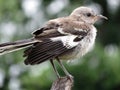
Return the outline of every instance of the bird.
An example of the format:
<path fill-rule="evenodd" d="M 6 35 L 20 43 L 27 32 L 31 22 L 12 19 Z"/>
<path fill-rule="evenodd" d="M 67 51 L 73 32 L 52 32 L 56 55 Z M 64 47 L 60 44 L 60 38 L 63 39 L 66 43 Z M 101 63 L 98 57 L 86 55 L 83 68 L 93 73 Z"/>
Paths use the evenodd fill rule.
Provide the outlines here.
<path fill-rule="evenodd" d="M 23 57 L 26 57 L 24 61 L 25 64 L 28 65 L 36 65 L 46 61 L 50 61 L 56 74 L 59 79 L 60 77 L 60 76 L 54 62 L 56 59 L 64 72 L 66 76 L 70 77 L 71 75 L 66 69 L 63 64 L 62 61 L 62 60 L 66 60 L 66 61 L 70 60 L 74 60 L 78 59 L 83 56 L 90 51 L 93 47 L 95 42 L 97 31 L 96 27 L 94 25 L 97 21 L 103 18 L 103 19 L 107 19 L 108 18 L 100 14 L 98 14 L 92 9 L 88 7 L 84 6 L 80 6 L 72 11 L 72 12 L 69 16 L 61 17 L 47 21 L 43 26 L 33 32 L 32 33 L 33 37 L 29 39 L 15 41 L 13 42 L 9 42 L 0 44 L 0 55 L 1 55 L 15 51 L 19 50 L 20 49 L 27 48 L 25 49 Z"/>

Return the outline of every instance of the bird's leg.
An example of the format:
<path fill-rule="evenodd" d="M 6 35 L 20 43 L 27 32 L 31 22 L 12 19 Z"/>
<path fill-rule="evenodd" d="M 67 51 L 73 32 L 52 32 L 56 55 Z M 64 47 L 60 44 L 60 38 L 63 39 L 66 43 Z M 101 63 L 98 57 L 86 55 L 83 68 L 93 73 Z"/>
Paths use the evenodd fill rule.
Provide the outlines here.
<path fill-rule="evenodd" d="M 50 61 L 54 70 L 54 71 L 57 76 L 57 78 L 60 78 L 60 76 L 57 70 L 55 65 L 54 64 L 53 60 L 51 59 Z"/>
<path fill-rule="evenodd" d="M 72 81 L 73 77 L 66 69 L 63 64 L 59 59 L 58 57 L 56 58 L 61 67 L 66 75 L 67 77 L 68 75 L 68 79 L 69 77 Z"/>

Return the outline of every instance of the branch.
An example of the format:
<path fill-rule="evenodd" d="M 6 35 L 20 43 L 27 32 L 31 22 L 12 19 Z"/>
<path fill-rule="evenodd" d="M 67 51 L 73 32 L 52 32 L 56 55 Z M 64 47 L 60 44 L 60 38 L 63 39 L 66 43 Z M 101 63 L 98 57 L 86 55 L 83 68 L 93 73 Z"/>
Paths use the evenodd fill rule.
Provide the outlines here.
<path fill-rule="evenodd" d="M 71 90 L 71 89 L 73 85 L 73 77 L 72 77 L 64 76 L 66 77 L 62 77 L 53 82 L 51 89 L 52 90 Z"/>

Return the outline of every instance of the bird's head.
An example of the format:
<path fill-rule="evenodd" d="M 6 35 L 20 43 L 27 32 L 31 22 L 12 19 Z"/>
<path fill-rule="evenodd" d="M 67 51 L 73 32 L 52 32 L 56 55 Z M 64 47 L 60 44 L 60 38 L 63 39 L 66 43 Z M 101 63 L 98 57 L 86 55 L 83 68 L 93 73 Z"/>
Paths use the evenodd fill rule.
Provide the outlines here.
<path fill-rule="evenodd" d="M 73 11 L 70 15 L 71 16 L 75 19 L 79 20 L 77 21 L 82 21 L 86 23 L 93 24 L 97 21 L 102 18 L 105 19 L 107 19 L 107 17 L 104 17 L 106 16 L 96 14 L 91 8 L 85 7 L 81 6 L 83 7 L 79 7 L 74 10 Z"/>

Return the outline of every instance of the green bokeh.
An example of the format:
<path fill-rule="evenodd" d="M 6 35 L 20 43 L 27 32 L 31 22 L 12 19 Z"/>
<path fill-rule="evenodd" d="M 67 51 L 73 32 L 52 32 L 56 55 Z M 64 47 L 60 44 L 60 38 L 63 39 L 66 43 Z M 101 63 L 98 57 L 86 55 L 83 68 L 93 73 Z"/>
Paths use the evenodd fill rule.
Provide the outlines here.
<path fill-rule="evenodd" d="M 107 3 L 108 0 L 65 0 L 66 1 L 68 1 L 68 4 L 56 14 L 51 14 L 47 11 L 48 7 L 51 3 L 55 2 L 57 0 L 37 0 L 42 4 L 39 4 L 37 13 L 31 17 L 30 17 L 26 15 L 22 6 L 23 0 L 0 0 L 0 42 L 11 41 L 13 41 L 27 38 L 31 37 L 31 32 L 35 29 L 37 29 L 43 25 L 47 20 L 61 16 L 65 16 L 69 14 L 73 9 L 82 5 L 89 5 L 94 3 L 92 2 L 99 4 L 102 9 L 102 14 L 108 17 L 110 19 L 107 21 L 103 21 L 102 23 L 94 25 L 96 26 L 98 30 L 98 34 L 95 47 L 92 52 L 90 52 L 85 56 L 79 60 L 76 61 L 72 63 L 72 62 L 68 63 L 64 63 L 66 67 L 69 71 L 74 77 L 75 83 L 73 89 L 74 90 L 120 90 L 120 34 L 120 21 L 119 23 L 120 15 L 120 3 L 119 5 L 116 12 L 112 13 L 111 12 Z M 2 73 L 4 77 L 2 86 L 1 84 L 0 86 L 0 90 L 11 90 L 10 86 L 15 80 L 20 83 L 19 84 L 19 90 L 49 90 L 52 84 L 52 83 L 56 78 L 56 77 L 51 66 L 50 66 L 49 62 L 43 63 L 37 66 L 25 66 L 23 62 L 24 58 L 22 57 L 23 53 L 22 54 L 23 50 L 19 51 L 15 52 L 1 56 L 0 57 L 0 76 Z M 4 27 L 7 23 L 13 23 L 16 27 L 14 32 L 11 36 L 7 36 L 7 31 L 2 30 L 2 24 Z M 58 66 L 59 71 L 61 75 L 65 75 L 64 74 Z M 4 38 L 9 38 L 5 41 Z M 12 28 L 9 28 L 9 33 L 11 29 Z M 37 19 L 37 21 L 35 17 L 39 18 Z M 38 15 L 43 15 L 44 16 L 40 16 Z"/>

